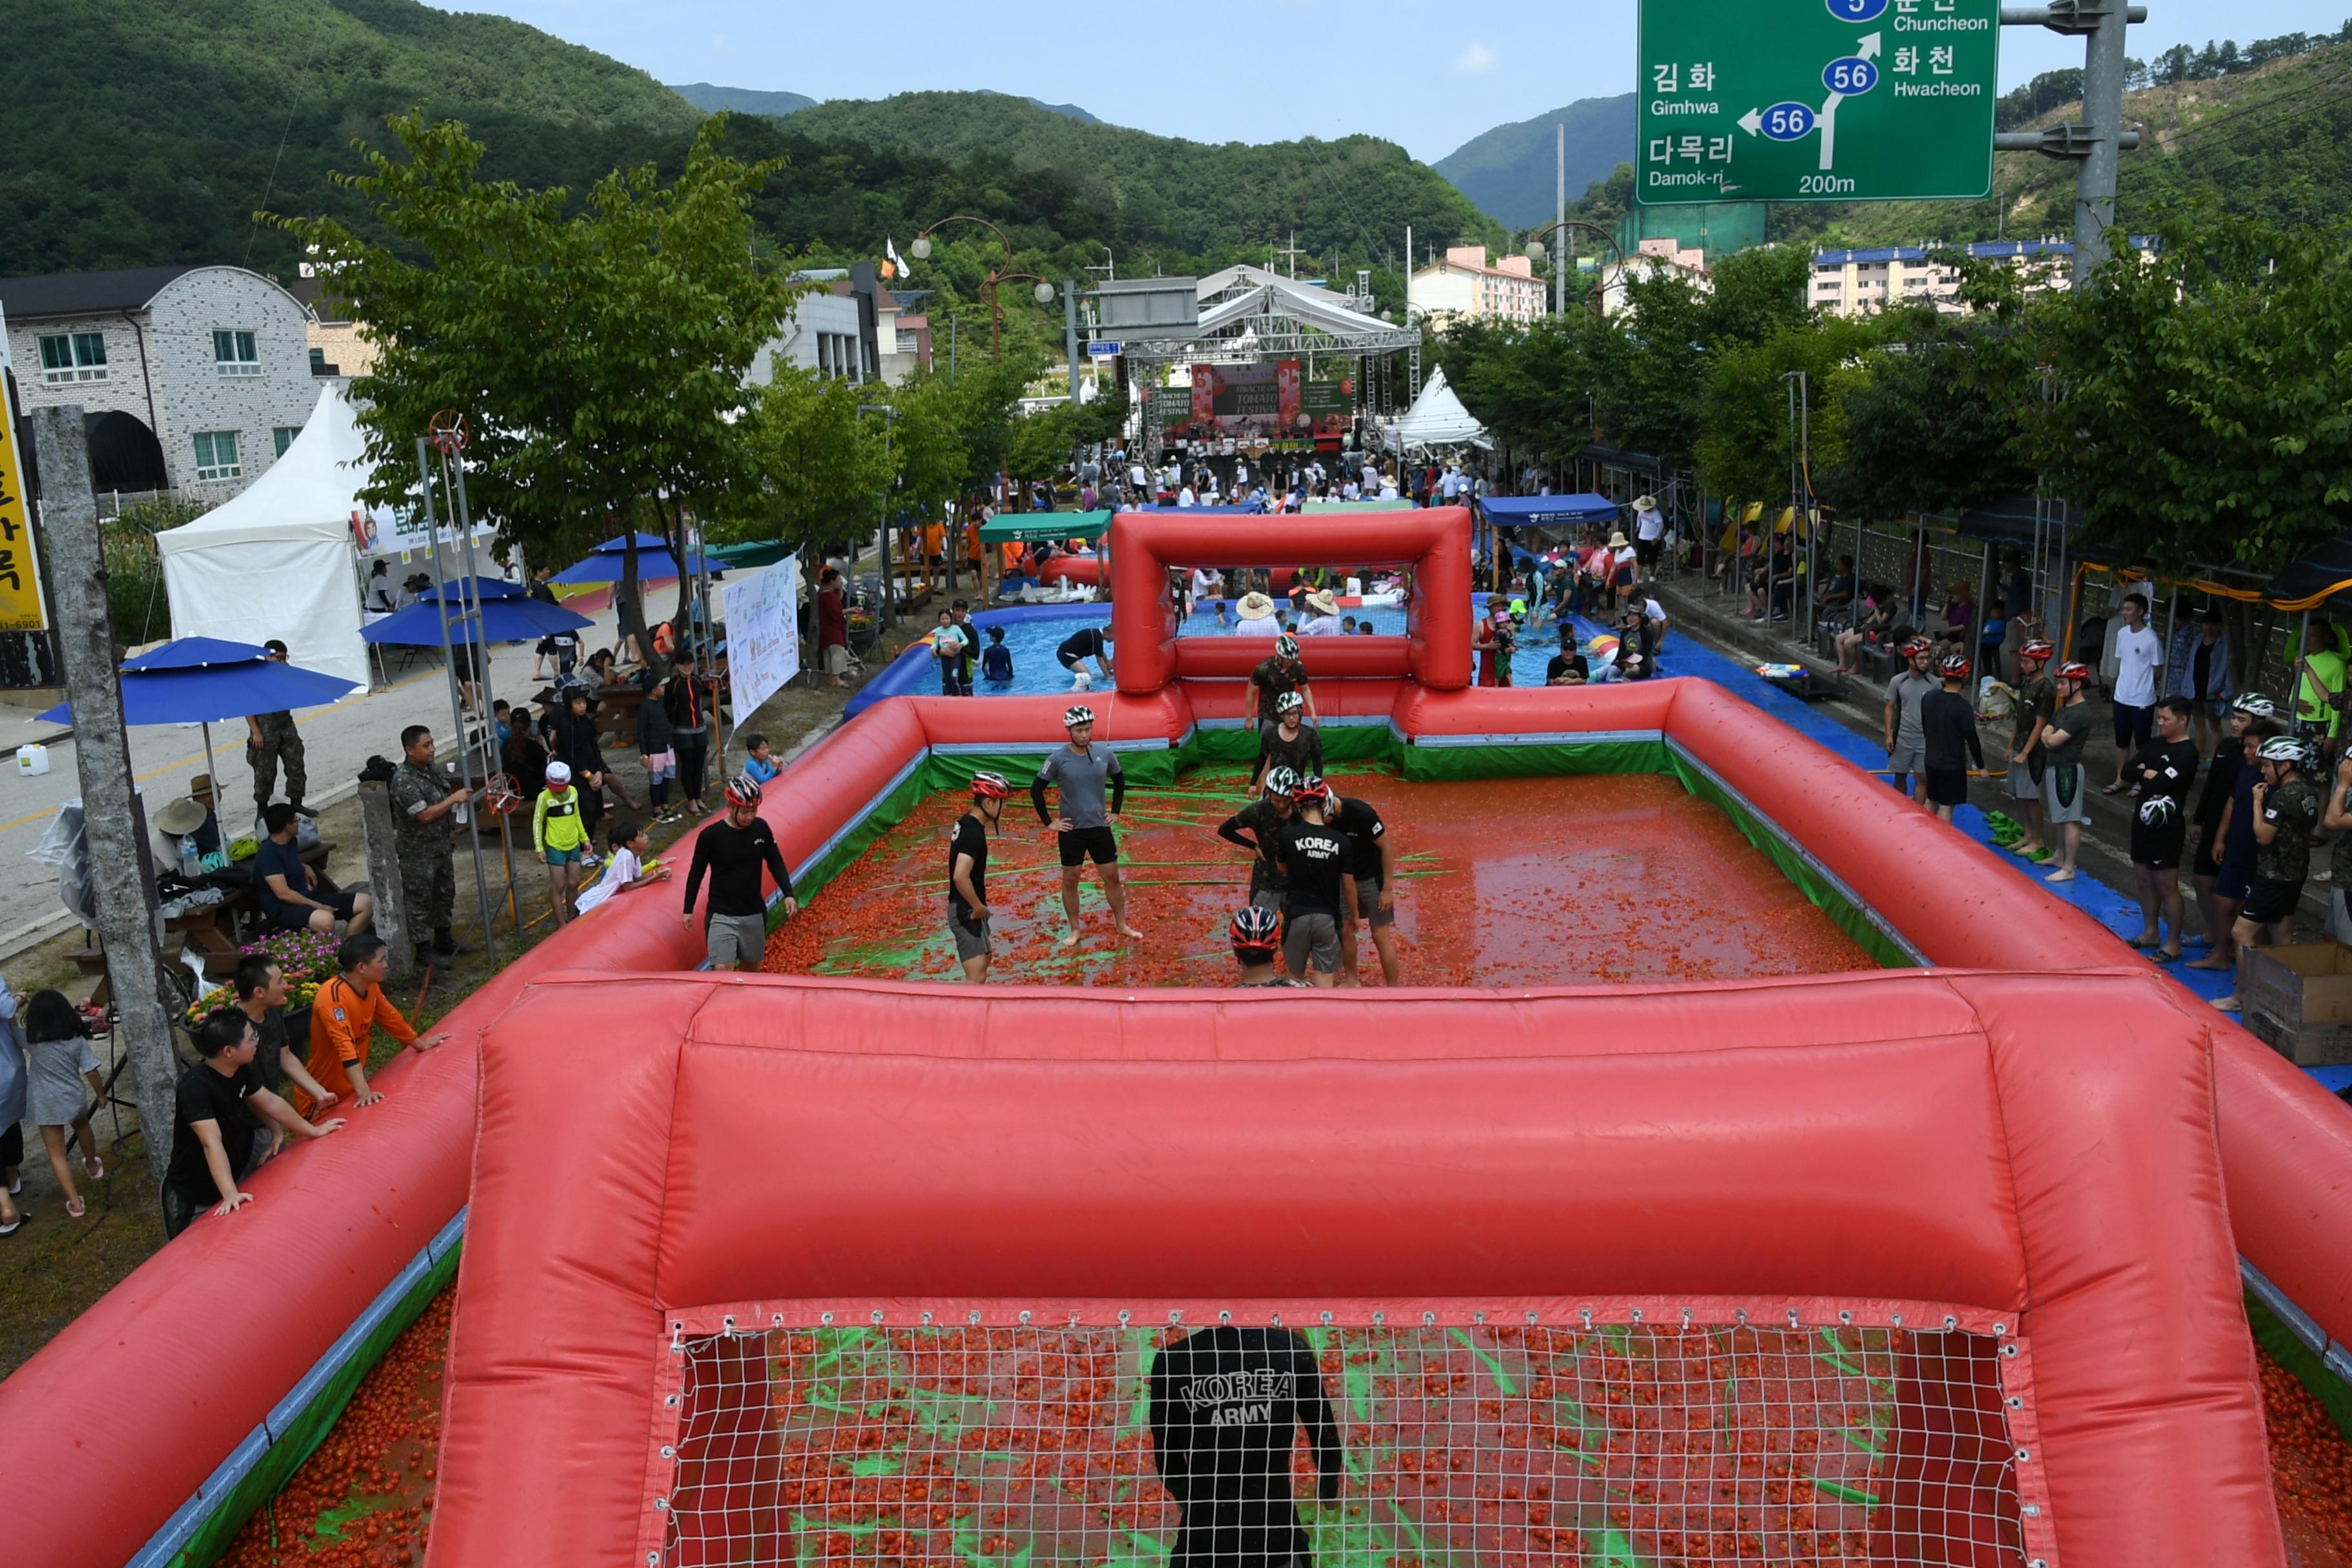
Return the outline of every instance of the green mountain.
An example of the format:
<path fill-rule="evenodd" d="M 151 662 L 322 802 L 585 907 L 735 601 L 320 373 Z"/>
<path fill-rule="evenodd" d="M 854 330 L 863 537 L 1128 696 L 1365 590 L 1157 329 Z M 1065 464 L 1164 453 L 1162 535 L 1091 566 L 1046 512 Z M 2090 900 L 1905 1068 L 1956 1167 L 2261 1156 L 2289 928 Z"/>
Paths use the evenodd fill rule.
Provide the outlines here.
<path fill-rule="evenodd" d="M 0 58 L 0 100 L 9 104 L 8 153 L 0 160 L 0 275 L 203 260 L 244 260 L 289 277 L 295 258 L 290 237 L 253 225 L 254 210 L 346 212 L 352 204 L 325 178 L 330 168 L 354 166 L 350 141 L 380 133 L 382 115 L 417 105 L 468 121 L 495 151 L 488 172 L 536 184 L 575 184 L 688 133 L 701 114 L 645 73 L 505 18 L 437 11 L 411 0 L 48 0 L 14 28 Z"/>
<path fill-rule="evenodd" d="M 799 111 L 783 122 L 793 135 L 823 143 L 852 144 L 963 163 L 993 162 L 1066 184 L 1074 201 L 1114 211 L 1116 232 L 1145 246 L 1166 246 L 1193 258 L 1223 254 L 1264 261 L 1273 247 L 1297 243 L 1315 266 L 1346 252 L 1363 259 L 1401 260 L 1405 228 L 1412 227 L 1416 244 L 1478 241 L 1500 246 L 1508 235 L 1439 175 L 1392 142 L 1366 135 L 1266 143 L 1202 143 L 1075 118 L 1022 99 L 983 92 L 917 92 L 875 101 L 833 100 Z M 940 203 L 929 216 L 971 209 Z"/>
<path fill-rule="evenodd" d="M 674 85 L 671 89 L 686 100 L 707 112 L 729 111 L 780 118 L 793 114 L 821 101 L 799 93 L 733 88 L 704 83 Z M 1089 111 L 1075 104 L 1049 104 L 1033 97 L 1022 101 L 1088 125 L 1105 123 Z"/>
<path fill-rule="evenodd" d="M 2125 123 L 2143 134 L 2142 147 L 2122 155 L 2117 218 L 2126 228 L 2144 219 L 2156 201 L 2191 195 L 2208 196 L 2224 208 L 2284 221 L 2317 221 L 2352 209 L 2352 41 L 2321 46 L 2235 73 L 2147 88 L 2125 96 Z M 1997 153 L 1992 198 L 1974 203 L 1905 203 L 1775 207 L 1772 226 L 1775 238 L 1807 238 L 1829 245 L 1876 246 L 2072 235 L 2075 166 L 2034 153 Z M 2036 129 L 2081 118 L 2076 100 L 2050 107 L 2024 123 Z"/>
<path fill-rule="evenodd" d="M 1591 183 L 1606 181 L 1619 163 L 1632 157 L 1635 138 L 1635 98 L 1629 94 L 1614 98 L 1580 100 L 1551 113 L 1496 127 L 1470 141 L 1432 165 L 1490 217 L 1515 229 L 1535 226 L 1554 215 L 1557 191 L 1558 127 L 1567 127 L 1567 195 L 1571 204 L 1581 198 Z"/>
<path fill-rule="evenodd" d="M 722 111 L 782 117 L 814 105 L 819 100 L 802 94 L 787 91 L 741 89 L 704 83 L 673 84 L 670 89 L 697 108 L 708 112 Z"/>

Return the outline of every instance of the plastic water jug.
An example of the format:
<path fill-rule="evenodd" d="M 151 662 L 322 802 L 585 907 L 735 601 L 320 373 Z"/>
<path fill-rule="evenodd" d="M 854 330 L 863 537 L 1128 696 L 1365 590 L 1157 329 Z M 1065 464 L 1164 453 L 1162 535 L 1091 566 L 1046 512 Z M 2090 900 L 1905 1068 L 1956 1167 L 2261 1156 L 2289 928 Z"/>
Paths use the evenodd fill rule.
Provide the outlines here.
<path fill-rule="evenodd" d="M 20 746 L 16 752 L 16 766 L 20 775 L 29 777 L 46 775 L 51 769 L 47 747 L 39 743 L 28 743 Z"/>

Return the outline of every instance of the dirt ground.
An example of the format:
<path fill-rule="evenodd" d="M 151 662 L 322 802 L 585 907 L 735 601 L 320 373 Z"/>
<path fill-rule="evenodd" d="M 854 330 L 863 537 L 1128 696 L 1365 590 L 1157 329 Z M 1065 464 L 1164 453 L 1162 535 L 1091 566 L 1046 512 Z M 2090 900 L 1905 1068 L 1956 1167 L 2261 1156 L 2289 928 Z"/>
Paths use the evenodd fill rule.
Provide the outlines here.
<path fill-rule="evenodd" d="M 126 1103 L 102 1107 L 92 1124 L 107 1175 L 96 1183 L 77 1178 L 88 1211 L 81 1220 L 68 1217 L 36 1129 L 26 1127 L 26 1159 L 17 1200 L 27 1223 L 0 1240 L 0 1297 L 11 1309 L 0 1317 L 0 1378 L 10 1373 L 164 1243 L 154 1183 L 147 1167 L 135 1109 Z M 420 1007 L 416 980 L 394 981 L 394 996 L 421 1031 L 446 1014 L 488 977 L 470 867 L 461 847 L 457 862 L 457 939 L 468 951 L 449 973 L 435 976 Z M 838 721 L 852 691 L 795 683 L 745 719 L 738 732 L 764 732 L 777 756 L 786 756 Z M 89 998 L 98 976 L 79 972 L 69 956 L 85 943 L 78 928 L 0 962 L 6 984 L 20 994 L 54 987 L 79 1003 Z M 522 851 L 515 857 L 514 889 L 524 924 L 519 941 L 500 907 L 496 932 L 499 958 L 509 963 L 551 930 L 546 868 L 528 855 L 528 824 L 522 824 Z M 335 846 L 328 865 L 331 877 L 345 887 L 367 881 L 357 800 L 348 799 L 319 812 L 321 837 Z M 614 754 L 616 775 L 631 798 L 645 802 L 645 780 L 634 759 Z M 503 860 L 493 840 L 487 856 L 494 902 L 502 906 L 507 881 Z M 653 846 L 661 850 L 696 825 L 681 822 L 652 829 Z M 110 1073 L 118 1058 L 114 1041 L 95 1041 L 102 1068 Z M 393 1042 L 379 1036 L 370 1063 L 379 1067 L 395 1053 Z M 730 747 L 721 778 L 740 767 L 743 748 Z"/>

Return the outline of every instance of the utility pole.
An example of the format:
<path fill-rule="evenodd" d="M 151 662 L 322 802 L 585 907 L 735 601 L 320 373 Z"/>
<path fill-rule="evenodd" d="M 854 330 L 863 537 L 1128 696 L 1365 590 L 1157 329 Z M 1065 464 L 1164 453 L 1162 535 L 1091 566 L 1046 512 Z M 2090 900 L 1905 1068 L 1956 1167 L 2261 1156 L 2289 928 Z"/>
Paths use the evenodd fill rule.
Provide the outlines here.
<path fill-rule="evenodd" d="M 1566 312 L 1566 270 L 1568 260 L 1565 245 L 1566 216 L 1565 121 L 1557 126 L 1557 163 L 1556 218 L 1553 247 L 1553 279 L 1555 298 L 1555 315 L 1564 316 Z"/>
<path fill-rule="evenodd" d="M 2096 268 L 2113 255 L 2108 232 L 2114 223 L 2120 152 L 2139 147 L 2139 133 L 2121 129 L 2127 25 L 2147 20 L 2147 7 L 2117 0 L 2053 0 L 2047 5 L 2001 6 L 2002 26 L 2043 26 L 2057 33 L 2086 38 L 2083 120 L 2042 131 L 1996 133 L 1996 151 L 2030 151 L 2055 159 L 2078 161 L 2072 280 L 2077 289 L 2086 286 Z"/>
<path fill-rule="evenodd" d="M 115 655 L 100 531 L 89 481 L 83 408 L 79 405 L 33 410 L 29 416 L 41 487 L 39 521 L 56 569 L 48 581 L 57 619 L 66 691 L 74 714 L 75 752 L 93 881 L 95 925 L 118 1015 L 118 1042 L 130 1062 L 151 1182 L 159 1186 L 170 1163 L 179 1060 L 172 1041 L 171 1006 L 163 998 L 158 913 L 145 843 L 145 821 L 132 777 Z"/>
<path fill-rule="evenodd" d="M 1062 286 L 1065 312 L 1065 333 L 1068 369 L 1068 396 L 1073 412 L 1078 407 L 1080 384 L 1079 356 L 1076 308 L 1077 292 L 1075 281 L 1066 278 Z"/>

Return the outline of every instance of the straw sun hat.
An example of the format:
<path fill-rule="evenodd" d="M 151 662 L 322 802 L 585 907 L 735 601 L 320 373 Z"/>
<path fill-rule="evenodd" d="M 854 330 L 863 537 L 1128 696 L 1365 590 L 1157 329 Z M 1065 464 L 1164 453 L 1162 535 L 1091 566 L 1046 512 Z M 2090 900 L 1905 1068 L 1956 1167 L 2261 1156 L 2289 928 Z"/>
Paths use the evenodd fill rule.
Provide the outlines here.
<path fill-rule="evenodd" d="M 1239 618 L 1245 620 L 1262 620 L 1276 615 L 1276 607 L 1272 600 L 1264 593 L 1253 591 L 1242 596 L 1236 606 Z"/>

